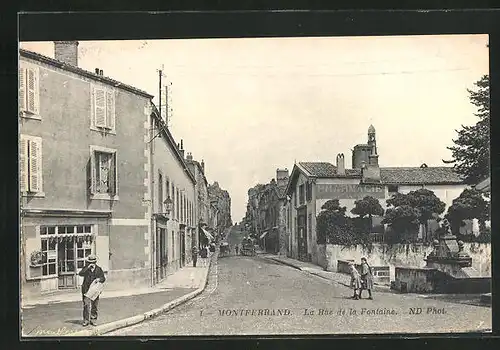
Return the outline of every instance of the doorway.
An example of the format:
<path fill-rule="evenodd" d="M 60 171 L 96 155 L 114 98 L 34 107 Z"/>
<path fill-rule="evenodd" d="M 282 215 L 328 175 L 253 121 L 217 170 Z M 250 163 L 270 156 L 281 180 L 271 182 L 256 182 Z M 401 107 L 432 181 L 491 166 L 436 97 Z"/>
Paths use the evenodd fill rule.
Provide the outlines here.
<path fill-rule="evenodd" d="M 185 261 L 186 257 L 185 250 L 185 230 L 182 230 L 181 233 L 180 249 L 181 249 L 180 255 L 181 257 L 181 267 L 185 266 Z"/>
<path fill-rule="evenodd" d="M 303 211 L 301 210 L 298 214 L 298 228 L 299 234 L 298 239 L 299 247 L 298 246 L 299 253 L 299 260 L 304 261 L 308 261 L 307 236 L 307 220 L 306 216 L 305 207 Z"/>
<path fill-rule="evenodd" d="M 156 274 L 157 282 L 165 278 L 167 269 L 168 261 L 167 249 L 166 236 L 166 228 L 157 227 L 156 238 L 157 245 L 156 254 Z"/>

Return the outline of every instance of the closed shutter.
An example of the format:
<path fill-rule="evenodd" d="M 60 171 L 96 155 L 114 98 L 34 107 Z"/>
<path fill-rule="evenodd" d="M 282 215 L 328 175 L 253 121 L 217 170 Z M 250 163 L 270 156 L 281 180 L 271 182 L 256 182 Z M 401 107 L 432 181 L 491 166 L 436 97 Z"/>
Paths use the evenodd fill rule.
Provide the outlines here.
<path fill-rule="evenodd" d="M 20 191 L 23 192 L 27 192 L 28 190 L 28 144 L 29 140 L 22 135 L 21 134 L 20 141 L 20 166 L 19 164 L 20 170 Z"/>
<path fill-rule="evenodd" d="M 115 125 L 115 104 L 114 99 L 115 101 L 114 95 L 114 91 L 107 91 L 106 94 L 106 126 L 110 129 L 114 129 Z"/>
<path fill-rule="evenodd" d="M 117 170 L 116 153 L 114 153 L 110 155 L 111 160 L 110 160 L 109 181 L 109 193 L 114 196 L 117 192 Z"/>
<path fill-rule="evenodd" d="M 105 127 L 106 125 L 106 104 L 105 93 L 103 89 L 94 88 L 94 96 L 95 118 L 95 125 L 98 127 Z"/>
<path fill-rule="evenodd" d="M 27 106 L 27 110 L 32 113 L 35 113 L 36 108 L 35 104 L 36 88 L 36 77 L 35 70 L 31 68 L 27 68 L 27 100 L 26 102 Z"/>
<path fill-rule="evenodd" d="M 22 112 L 26 109 L 26 69 L 24 68 L 19 68 L 19 107 Z"/>
<path fill-rule="evenodd" d="M 109 260 L 110 256 L 109 245 L 109 236 L 97 236 L 96 239 L 96 256 L 98 260 L 97 264 L 104 270 L 102 271 L 109 271 Z"/>
<path fill-rule="evenodd" d="M 40 191 L 40 178 L 41 174 L 39 173 L 41 166 L 40 167 L 41 157 L 41 139 L 31 139 L 29 143 L 29 191 L 35 193 Z"/>
<path fill-rule="evenodd" d="M 40 106 L 39 79 L 39 72 L 38 68 L 33 68 L 33 85 L 34 83 L 33 92 L 34 90 L 33 113 L 39 116 L 40 112 Z"/>

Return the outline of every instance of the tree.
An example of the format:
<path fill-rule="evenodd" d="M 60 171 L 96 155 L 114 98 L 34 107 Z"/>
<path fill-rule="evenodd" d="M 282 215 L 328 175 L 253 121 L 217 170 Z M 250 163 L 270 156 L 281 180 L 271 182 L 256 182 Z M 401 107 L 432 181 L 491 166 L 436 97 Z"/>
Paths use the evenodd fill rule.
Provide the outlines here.
<path fill-rule="evenodd" d="M 386 210 L 385 216 L 381 223 L 388 224 L 391 229 L 391 234 L 388 240 L 397 243 L 403 242 L 404 243 L 412 241 L 419 222 L 418 217 L 420 213 L 418 210 L 408 205 L 402 205 L 395 208 L 390 208 Z"/>
<path fill-rule="evenodd" d="M 447 205 L 439 199 L 432 191 L 423 188 L 415 191 L 412 191 L 407 194 L 407 198 L 410 206 L 416 209 L 419 213 L 418 218 L 419 222 L 424 226 L 424 240 L 427 240 L 428 236 L 428 220 L 429 220 L 438 215 L 443 213 Z"/>
<path fill-rule="evenodd" d="M 362 218 L 368 215 L 369 221 L 369 230 L 371 234 L 373 227 L 373 215 L 382 216 L 384 215 L 384 210 L 376 198 L 369 196 L 367 196 L 362 199 L 354 201 L 355 206 L 350 212 Z"/>
<path fill-rule="evenodd" d="M 452 230 L 455 235 L 459 234 L 459 228 L 464 225 L 464 220 L 478 219 L 481 232 L 484 231 L 486 226 L 485 221 L 490 220 L 490 203 L 483 198 L 483 194 L 479 191 L 475 189 L 464 189 L 460 196 L 453 200 L 452 204 L 448 209 L 448 211 L 445 217 L 449 220 Z"/>
<path fill-rule="evenodd" d="M 470 184 L 476 184 L 489 175 L 490 141 L 490 100 L 489 75 L 484 75 L 480 80 L 475 83 L 477 90 L 466 90 L 470 93 L 469 100 L 479 109 L 475 115 L 480 119 L 474 126 L 462 126 L 462 130 L 456 131 L 458 135 L 457 139 L 453 140 L 454 146 L 448 148 L 452 153 L 452 160 L 442 161 L 448 164 L 454 164 L 454 168 L 457 173 L 463 176 L 466 182 Z"/>
<path fill-rule="evenodd" d="M 349 218 L 345 216 L 346 207 L 341 207 L 337 198 L 326 202 L 321 208 L 322 210 L 317 217 L 317 223 L 316 227 L 317 231 L 317 242 L 320 244 L 330 243 L 342 245 L 352 245 L 357 243 L 356 238 L 352 224 Z"/>

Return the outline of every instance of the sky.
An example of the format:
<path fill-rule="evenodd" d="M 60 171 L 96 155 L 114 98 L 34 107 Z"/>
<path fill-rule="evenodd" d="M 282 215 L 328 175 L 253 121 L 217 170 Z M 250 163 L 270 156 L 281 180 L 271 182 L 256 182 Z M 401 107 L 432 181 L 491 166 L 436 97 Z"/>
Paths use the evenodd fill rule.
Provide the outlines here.
<path fill-rule="evenodd" d="M 108 41 L 80 41 L 78 66 L 87 70 L 102 69 L 104 75 L 146 91 L 158 98 L 158 69 L 163 68 L 165 82 L 171 82 L 169 101 L 172 111 L 169 123 L 173 135 L 177 142 L 183 139 L 186 152 L 191 152 L 196 160 L 205 160 L 206 177 L 210 183 L 217 181 L 231 196 L 233 222 L 239 222 L 245 215 L 248 189 L 259 183 L 267 183 L 276 176 L 276 168 L 287 168 L 291 171 L 296 161 L 325 161 L 334 164 L 337 153 L 345 153 L 347 167 L 351 167 L 351 150 L 355 144 L 367 142 L 367 130 L 370 124 L 375 126 L 380 166 L 443 166 L 442 159 L 451 159 L 451 153 L 448 149 L 461 126 L 474 124 L 477 120 L 467 91 L 489 70 L 488 35 L 440 35 L 435 36 L 335 37 L 307 38 L 263 38 Z M 20 47 L 54 58 L 54 42 L 22 42 Z"/>

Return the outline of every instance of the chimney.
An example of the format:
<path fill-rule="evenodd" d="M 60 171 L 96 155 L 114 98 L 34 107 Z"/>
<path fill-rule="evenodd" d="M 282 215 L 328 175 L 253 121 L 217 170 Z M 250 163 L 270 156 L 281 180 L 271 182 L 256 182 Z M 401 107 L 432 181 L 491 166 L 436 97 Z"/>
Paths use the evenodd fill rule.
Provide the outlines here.
<path fill-rule="evenodd" d="M 281 169 L 278 168 L 276 171 L 276 181 L 278 186 L 285 186 L 288 184 L 289 176 L 289 172 L 287 168 Z"/>
<path fill-rule="evenodd" d="M 73 66 L 78 66 L 78 49 L 79 41 L 54 41 L 55 49 L 55 59 L 63 62 Z"/>
<path fill-rule="evenodd" d="M 180 146 L 180 150 L 179 148 L 182 158 L 185 158 L 185 151 L 183 147 L 183 141 L 181 138 Z"/>
<path fill-rule="evenodd" d="M 99 75 L 99 68 L 95 68 L 95 74 L 98 75 Z"/>
<path fill-rule="evenodd" d="M 338 154 L 336 159 L 337 167 L 337 174 L 343 176 L 347 175 L 346 174 L 345 169 L 345 162 L 344 155 L 345 154 L 342 153 Z"/>
<path fill-rule="evenodd" d="M 189 161 L 192 161 L 193 159 L 192 153 L 190 152 L 188 152 L 187 155 L 186 159 Z"/>
<path fill-rule="evenodd" d="M 102 76 L 103 76 L 103 70 L 100 69 L 99 71 L 99 75 Z"/>
<path fill-rule="evenodd" d="M 201 164 L 202 172 L 205 173 L 205 164 L 203 159 L 201 162 Z"/>

